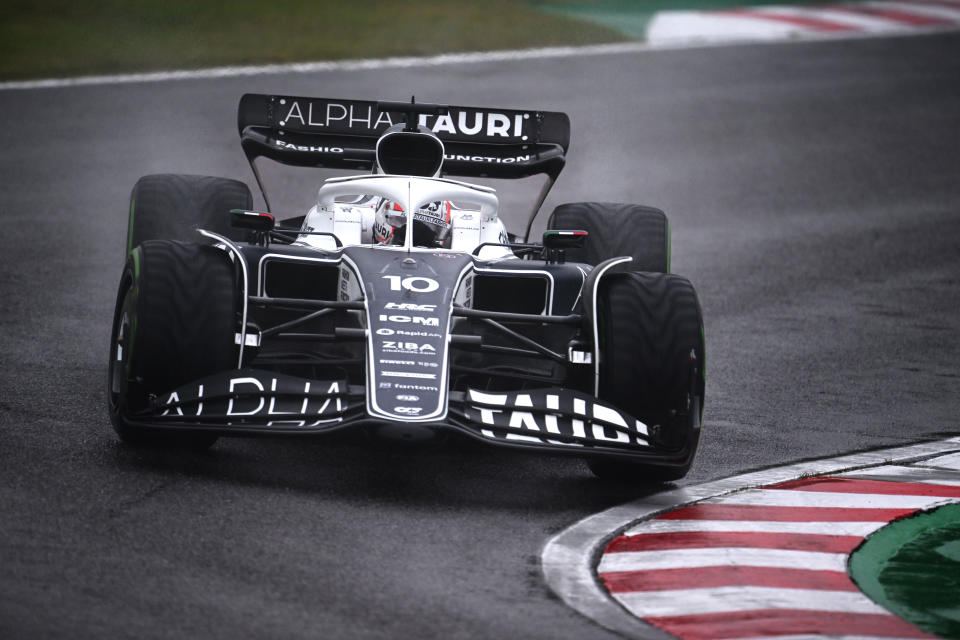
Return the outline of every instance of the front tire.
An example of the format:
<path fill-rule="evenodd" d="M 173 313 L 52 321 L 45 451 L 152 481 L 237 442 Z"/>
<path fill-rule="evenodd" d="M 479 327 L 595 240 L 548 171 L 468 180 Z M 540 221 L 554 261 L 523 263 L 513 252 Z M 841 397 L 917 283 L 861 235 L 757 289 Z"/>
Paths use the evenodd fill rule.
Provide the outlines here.
<path fill-rule="evenodd" d="M 566 250 L 566 257 L 570 261 L 596 265 L 611 257 L 631 256 L 633 261 L 628 268 L 637 271 L 668 273 L 670 269 L 670 230 L 668 218 L 662 210 L 647 206 L 632 204 L 580 202 L 563 204 L 555 208 L 548 221 L 548 229 L 585 230 L 590 234 L 583 248 Z"/>
<path fill-rule="evenodd" d="M 614 480 L 661 482 L 683 478 L 690 469 L 698 445 L 705 387 L 704 366 L 705 349 L 701 311 L 694 287 L 685 277 L 671 274 L 630 272 L 608 275 L 601 284 L 598 297 L 598 312 L 600 351 L 600 378 L 599 397 L 624 410 L 647 424 L 658 447 L 675 453 L 682 458 L 675 464 L 660 465 L 608 458 L 588 459 L 589 468 L 599 477 Z"/>
<path fill-rule="evenodd" d="M 237 352 L 234 342 L 237 321 L 233 265 L 225 253 L 212 247 L 173 241 L 154 240 L 145 242 L 131 252 L 122 275 L 114 317 L 108 373 L 108 409 L 113 427 L 122 441 L 134 444 L 208 448 L 217 438 L 207 434 L 144 428 L 134 424 L 137 414 L 148 415 L 150 398 L 173 390 L 187 383 L 236 365 Z"/>
<path fill-rule="evenodd" d="M 249 231 L 231 228 L 229 214 L 230 209 L 250 209 L 252 205 L 252 196 L 246 184 L 237 180 L 217 177 L 173 174 L 154 174 L 139 178 L 132 191 L 128 224 L 127 254 L 145 241 L 157 239 L 195 241 L 197 237 L 195 230 L 201 228 L 214 232 L 234 240 L 241 241 L 249 238 Z"/>

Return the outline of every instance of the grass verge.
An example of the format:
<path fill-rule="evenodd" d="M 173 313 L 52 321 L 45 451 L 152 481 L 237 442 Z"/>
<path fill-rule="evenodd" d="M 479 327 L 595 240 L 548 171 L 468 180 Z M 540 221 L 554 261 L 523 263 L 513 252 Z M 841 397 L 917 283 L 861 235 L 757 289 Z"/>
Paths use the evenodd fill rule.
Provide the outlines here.
<path fill-rule="evenodd" d="M 218 66 L 414 55 L 620 41 L 627 38 L 610 28 L 536 10 L 533 3 L 504 0 L 367 0 L 363 3 L 328 0 L 235 0 L 229 3 L 215 0 L 95 0 L 89 3 L 61 0 L 7 0 L 0 4 L 0 79 L 7 80 Z"/>

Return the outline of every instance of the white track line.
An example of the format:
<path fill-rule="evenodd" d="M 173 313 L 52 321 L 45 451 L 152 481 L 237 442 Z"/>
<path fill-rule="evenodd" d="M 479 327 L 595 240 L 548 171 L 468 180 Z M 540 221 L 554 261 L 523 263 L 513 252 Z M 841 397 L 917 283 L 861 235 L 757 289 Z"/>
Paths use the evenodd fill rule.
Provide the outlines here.
<path fill-rule="evenodd" d="M 781 568 L 823 570 L 846 572 L 847 553 L 834 553 L 756 548 L 724 547 L 720 548 L 701 548 L 607 553 L 602 556 L 597 569 L 598 573 L 720 566 L 774 567 Z"/>
<path fill-rule="evenodd" d="M 755 521 L 694 520 L 650 520 L 628 530 L 623 534 L 628 536 L 632 535 L 653 533 L 696 532 L 754 532 L 834 535 L 864 537 L 886 524 L 886 522 L 803 522 Z"/>
<path fill-rule="evenodd" d="M 607 542 L 636 522 L 683 505 L 750 487 L 794 480 L 806 476 L 841 472 L 893 463 L 900 463 L 960 451 L 960 436 L 940 441 L 808 461 L 740 475 L 720 480 L 669 490 L 605 510 L 585 518 L 548 540 L 541 555 L 541 563 L 546 583 L 566 604 L 606 628 L 630 638 L 659 639 L 672 637 L 634 617 L 612 599 L 596 578 L 594 568 Z"/>
<path fill-rule="evenodd" d="M 572 57 L 632 54 L 651 51 L 673 51 L 746 45 L 781 44 L 880 37 L 909 37 L 956 31 L 958 26 L 949 25 L 942 28 L 919 29 L 879 34 L 859 32 L 820 33 L 816 32 L 791 32 L 788 41 L 781 38 L 767 39 L 754 32 L 736 34 L 733 38 L 721 40 L 705 39 L 700 36 L 669 38 L 662 41 L 628 42 L 581 46 L 552 47 L 484 52 L 451 53 L 432 56 L 420 56 L 309 62 L 263 65 L 231 66 L 189 70 L 171 70 L 167 71 L 0 82 L 0 91 L 48 89 L 72 87 L 196 80 L 265 75 L 296 74 L 414 68 Z"/>
<path fill-rule="evenodd" d="M 901 0 L 900 2 L 892 1 L 881 1 L 871 2 L 870 6 L 895 10 L 904 9 L 914 13 L 920 13 L 934 17 L 939 17 L 951 20 L 960 20 L 960 4 L 953 6 L 948 6 L 944 4 L 930 3 L 926 3 L 921 0 L 909 0 L 905 2 Z"/>
<path fill-rule="evenodd" d="M 949 469 L 955 471 L 960 471 L 960 453 L 957 453 L 933 458 L 917 463 L 917 466 L 944 469 Z"/>
<path fill-rule="evenodd" d="M 677 616 L 775 609 L 796 609 L 864 614 L 892 615 L 887 610 L 873 602 L 860 592 L 743 586 L 684 589 L 619 593 L 614 595 L 619 602 L 641 617 Z"/>
<path fill-rule="evenodd" d="M 427 56 L 396 57 L 375 59 L 357 59 L 262 65 L 230 66 L 191 70 L 176 70 L 153 72 L 20 81 L 0 83 L 0 90 L 51 88 L 78 86 L 158 82 L 248 76 L 372 70 L 413 68 L 519 60 L 632 53 L 651 48 L 641 41 L 582 46 L 552 47 L 530 49 L 456 53 Z"/>
<path fill-rule="evenodd" d="M 868 479 L 929 484 L 944 486 L 960 486 L 960 478 L 955 471 L 947 471 L 942 469 L 922 467 L 906 467 L 894 465 L 884 465 L 884 466 L 838 474 L 841 477 L 849 478 Z"/>
<path fill-rule="evenodd" d="M 729 496 L 707 500 L 703 504 L 713 504 L 758 506 L 881 509 L 921 509 L 949 498 L 930 496 L 842 493 L 825 491 L 821 492 L 786 489 L 757 489 L 736 493 Z M 889 518 L 879 515 L 877 519 L 886 523 Z"/>

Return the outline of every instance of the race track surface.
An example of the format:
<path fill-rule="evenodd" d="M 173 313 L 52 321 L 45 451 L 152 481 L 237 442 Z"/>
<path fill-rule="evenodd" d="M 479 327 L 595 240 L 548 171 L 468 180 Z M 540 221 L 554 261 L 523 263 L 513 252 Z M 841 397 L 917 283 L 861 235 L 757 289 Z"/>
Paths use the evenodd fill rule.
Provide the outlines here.
<path fill-rule="evenodd" d="M 707 330 L 706 424 L 699 456 L 686 484 L 798 459 L 911 442 L 958 430 L 960 225 L 960 35 L 753 46 L 403 69 L 0 92 L 0 208 L 3 224 L 0 335 L 0 637 L 298 637 L 614 638 L 549 594 L 536 560 L 546 538 L 584 516 L 660 488 L 599 484 L 581 462 L 475 448 L 413 453 L 313 440 L 223 439 L 207 454 L 151 453 L 119 445 L 109 426 L 103 401 L 109 327 L 123 255 L 129 191 L 139 175 L 157 172 L 199 173 L 253 180 L 238 145 L 235 122 L 237 100 L 246 91 L 370 99 L 400 99 L 567 111 L 574 126 L 569 165 L 545 208 L 573 200 L 634 201 L 663 207 L 672 217 L 674 270 L 691 278 L 700 293 Z M 288 181 L 272 179 L 274 202 L 304 208 L 314 198 L 315 177 L 296 170 Z M 520 228 L 527 210 L 515 208 L 504 215 Z"/>

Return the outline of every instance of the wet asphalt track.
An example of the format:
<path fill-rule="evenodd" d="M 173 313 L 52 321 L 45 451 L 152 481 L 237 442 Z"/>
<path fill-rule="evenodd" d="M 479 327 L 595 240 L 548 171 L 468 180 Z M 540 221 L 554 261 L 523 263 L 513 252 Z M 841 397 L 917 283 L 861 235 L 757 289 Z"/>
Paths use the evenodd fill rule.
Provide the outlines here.
<path fill-rule="evenodd" d="M 236 140 L 235 107 L 241 92 L 253 91 L 341 97 L 400 99 L 563 110 L 570 113 L 574 133 L 568 168 L 547 204 L 580 199 L 636 201 L 664 207 L 673 218 L 674 270 L 691 278 L 699 289 L 707 324 L 708 394 L 701 452 L 687 483 L 803 458 L 894 445 L 958 430 L 960 259 L 960 35 L 743 47 L 413 69 L 0 92 L 0 207 L 3 236 L 0 325 L 0 626 L 1 637 L 446 637 L 611 638 L 548 594 L 536 558 L 547 536 L 591 513 L 654 489 L 600 484 L 578 460 L 540 458 L 489 449 L 407 454 L 318 441 L 224 439 L 207 455 L 149 453 L 118 445 L 109 427 L 103 400 L 110 317 L 122 262 L 128 193 L 139 175 L 166 171 L 234 176 L 253 184 Z M 282 201 L 306 206 L 314 191 L 305 173 L 296 173 Z"/>

